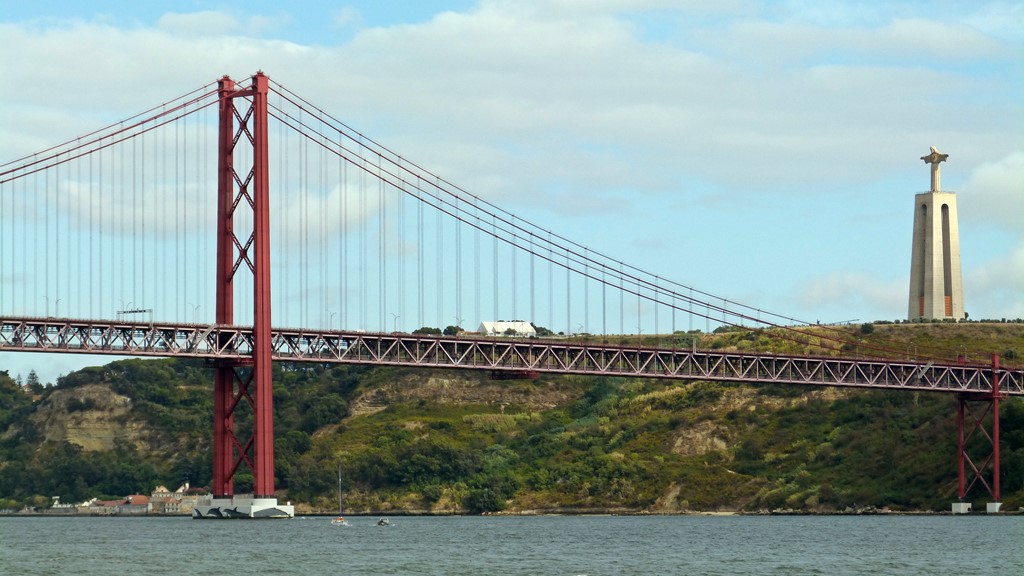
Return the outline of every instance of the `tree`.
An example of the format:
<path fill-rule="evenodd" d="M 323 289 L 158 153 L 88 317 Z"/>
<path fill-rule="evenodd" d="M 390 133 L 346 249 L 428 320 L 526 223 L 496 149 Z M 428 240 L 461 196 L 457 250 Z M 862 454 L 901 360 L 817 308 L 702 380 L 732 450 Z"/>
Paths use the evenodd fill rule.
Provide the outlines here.
<path fill-rule="evenodd" d="M 41 394 L 43 391 L 43 386 L 35 370 L 31 370 L 29 373 L 25 383 L 25 386 L 34 394 Z"/>
<path fill-rule="evenodd" d="M 412 334 L 423 335 L 441 335 L 442 331 L 438 328 L 424 326 L 420 328 L 413 331 Z"/>
<path fill-rule="evenodd" d="M 537 337 L 545 337 L 554 335 L 553 331 L 545 327 L 539 326 L 534 326 L 536 333 Z"/>
<path fill-rule="evenodd" d="M 455 336 L 464 331 L 460 326 L 449 325 L 444 329 L 443 334 L 447 336 Z"/>
<path fill-rule="evenodd" d="M 463 499 L 462 503 L 472 513 L 497 512 L 504 509 L 505 504 L 501 497 L 493 490 L 486 488 L 471 490 Z"/>

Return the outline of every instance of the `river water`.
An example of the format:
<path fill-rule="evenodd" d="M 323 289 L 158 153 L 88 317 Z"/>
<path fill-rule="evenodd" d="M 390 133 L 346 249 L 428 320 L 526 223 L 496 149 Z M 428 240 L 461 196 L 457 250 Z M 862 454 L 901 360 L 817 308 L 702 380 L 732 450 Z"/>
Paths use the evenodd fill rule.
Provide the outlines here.
<path fill-rule="evenodd" d="M 536 575 L 808 575 L 902 575 L 971 574 L 1024 575 L 1024 516 L 691 516 L 395 517 L 390 526 L 377 527 L 377 518 L 349 517 L 350 526 L 332 526 L 328 517 L 254 521 L 196 521 L 186 518 L 0 517 L 0 574 L 51 575 L 165 574 L 182 575 L 267 574 Z"/>

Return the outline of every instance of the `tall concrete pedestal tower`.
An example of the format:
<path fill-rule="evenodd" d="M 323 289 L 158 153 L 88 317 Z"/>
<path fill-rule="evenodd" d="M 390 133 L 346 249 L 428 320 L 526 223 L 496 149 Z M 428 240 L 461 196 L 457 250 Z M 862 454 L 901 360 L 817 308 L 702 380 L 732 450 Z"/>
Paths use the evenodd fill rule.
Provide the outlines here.
<path fill-rule="evenodd" d="M 915 195 L 915 205 L 908 314 L 908 320 L 915 321 L 937 319 L 961 320 L 965 318 L 963 295 L 956 199 L 954 192 L 944 192 L 940 190 L 940 171 L 939 164 L 948 158 L 948 154 L 940 154 L 933 145 L 930 155 L 922 157 L 923 161 L 931 165 L 931 191 Z"/>

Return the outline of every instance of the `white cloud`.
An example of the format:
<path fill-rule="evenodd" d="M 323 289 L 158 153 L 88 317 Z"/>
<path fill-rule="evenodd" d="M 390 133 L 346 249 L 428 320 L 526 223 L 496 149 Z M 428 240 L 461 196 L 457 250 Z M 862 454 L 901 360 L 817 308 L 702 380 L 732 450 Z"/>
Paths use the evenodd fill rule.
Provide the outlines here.
<path fill-rule="evenodd" d="M 198 36 L 219 35 L 227 33 L 236 33 L 243 29 L 243 25 L 233 16 L 226 13 L 214 11 L 202 11 L 189 13 L 167 13 L 160 17 L 156 24 L 157 28 L 170 34 L 188 36 Z"/>
<path fill-rule="evenodd" d="M 1010 2 L 1000 1 L 998 2 L 987 2 L 977 7 L 971 6 L 977 10 L 964 18 L 964 22 L 991 36 L 1016 42 L 1024 42 L 1024 5 L 1017 1 Z"/>
<path fill-rule="evenodd" d="M 977 267 L 967 270 L 964 275 L 965 308 L 973 319 L 999 319 L 1003 318 L 1016 319 L 1024 318 L 1024 241 L 1020 241 L 1009 253 L 989 261 Z M 1018 219 L 1024 217 L 1022 212 L 1017 212 Z"/>
<path fill-rule="evenodd" d="M 967 182 L 962 186 L 960 194 L 962 201 L 957 204 L 962 220 L 978 226 L 987 225 L 995 225 L 1018 235 L 1024 233 L 1024 151 L 1018 150 L 998 160 L 984 163 L 974 168 Z"/>
<path fill-rule="evenodd" d="M 352 26 L 358 26 L 362 21 L 362 16 L 358 10 L 350 6 L 345 6 L 335 11 L 333 15 L 333 22 L 335 27 L 339 29 L 345 29 Z"/>
<path fill-rule="evenodd" d="M 881 282 L 877 277 L 865 273 L 836 271 L 812 280 L 799 289 L 798 300 L 809 309 L 836 310 L 843 310 L 861 314 L 874 313 L 878 318 L 861 318 L 861 320 L 900 318 L 905 314 L 909 287 L 908 280 L 904 278 Z"/>

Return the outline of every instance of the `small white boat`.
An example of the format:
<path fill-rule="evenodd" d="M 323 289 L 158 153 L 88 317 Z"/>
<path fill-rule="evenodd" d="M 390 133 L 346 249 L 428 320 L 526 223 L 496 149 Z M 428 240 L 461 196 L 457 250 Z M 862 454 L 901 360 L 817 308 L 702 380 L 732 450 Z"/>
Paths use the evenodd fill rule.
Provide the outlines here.
<path fill-rule="evenodd" d="M 348 526 L 350 525 L 347 521 L 343 516 L 339 516 L 332 519 L 331 524 L 335 526 Z"/>

